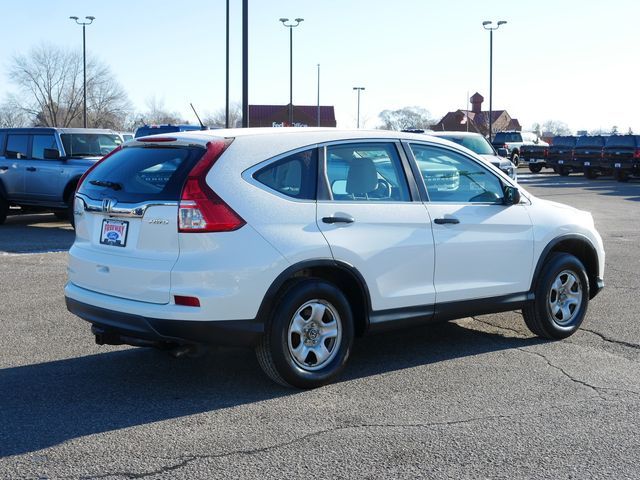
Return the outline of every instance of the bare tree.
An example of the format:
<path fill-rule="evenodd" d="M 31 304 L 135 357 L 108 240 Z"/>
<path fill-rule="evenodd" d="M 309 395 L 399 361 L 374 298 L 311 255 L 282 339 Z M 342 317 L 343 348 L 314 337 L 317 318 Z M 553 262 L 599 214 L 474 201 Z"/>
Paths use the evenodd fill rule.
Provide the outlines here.
<path fill-rule="evenodd" d="M 572 131 L 565 122 L 554 120 L 548 120 L 543 123 L 541 128 L 543 133 L 549 133 L 554 136 L 567 135 L 571 135 Z"/>
<path fill-rule="evenodd" d="M 226 127 L 226 112 L 225 108 L 220 108 L 212 114 L 209 114 L 203 118 L 203 122 L 206 126 L 213 127 Z M 229 112 L 229 127 L 231 128 L 240 127 L 242 123 L 242 108 L 241 103 L 235 102 L 230 105 Z"/>
<path fill-rule="evenodd" d="M 415 107 L 406 107 L 396 110 L 384 110 L 378 116 L 382 120 L 383 124 L 380 128 L 389 130 L 418 129 L 429 129 L 435 121 L 432 117 L 429 111 L 421 107 L 413 106 Z"/>
<path fill-rule="evenodd" d="M 24 111 L 17 105 L 11 96 L 10 98 L 0 105 L 0 128 L 13 128 L 29 126 L 29 121 Z"/>
<path fill-rule="evenodd" d="M 144 112 L 136 113 L 135 115 L 135 119 L 132 123 L 131 128 L 132 130 L 142 125 L 161 124 L 173 124 L 188 123 L 176 112 L 171 112 L 167 110 L 164 104 L 164 101 L 153 96 L 147 99 L 145 103 L 147 108 Z"/>
<path fill-rule="evenodd" d="M 83 88 L 83 66 L 82 55 L 78 52 L 65 50 L 55 46 L 43 44 L 34 48 L 27 54 L 15 56 L 9 69 L 9 77 L 18 90 L 14 98 L 16 103 L 35 125 L 60 127 L 81 126 L 82 122 Z M 96 59 L 89 59 L 87 66 L 87 97 L 89 125 L 94 127 L 119 126 L 118 117 L 123 119 L 131 108 L 125 92 L 115 79 L 107 66 L 100 64 Z"/>

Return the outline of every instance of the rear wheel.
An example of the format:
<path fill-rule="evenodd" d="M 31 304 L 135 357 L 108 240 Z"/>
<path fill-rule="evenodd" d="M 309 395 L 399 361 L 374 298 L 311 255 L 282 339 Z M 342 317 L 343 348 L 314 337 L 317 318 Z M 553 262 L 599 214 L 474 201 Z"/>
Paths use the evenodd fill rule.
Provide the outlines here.
<path fill-rule="evenodd" d="M 513 164 L 517 167 L 519 164 L 519 156 L 517 153 L 513 153 L 512 156 L 511 160 Z"/>
<path fill-rule="evenodd" d="M 542 169 L 542 165 L 540 164 L 530 164 L 529 166 L 529 170 L 533 173 L 539 173 Z"/>
<path fill-rule="evenodd" d="M 567 167 L 561 166 L 563 167 L 559 167 L 558 170 L 559 175 L 564 176 L 568 176 L 570 172 L 570 169 Z"/>
<path fill-rule="evenodd" d="M 256 348 L 256 355 L 260 365 L 264 371 L 272 380 L 285 386 L 291 386 L 299 388 L 315 388 L 330 382 L 343 370 L 350 353 L 353 341 L 353 321 L 350 306 L 344 294 L 332 284 L 320 279 L 306 279 L 295 283 L 280 297 L 265 328 L 265 334 Z"/>
<path fill-rule="evenodd" d="M 589 284 L 585 268 L 578 258 L 570 254 L 564 253 L 554 253 L 546 260 L 535 288 L 535 300 L 526 305 L 523 309 L 523 315 L 526 325 L 535 335 L 550 339 L 561 339 L 570 336 L 579 328 L 583 321 L 586 313 L 589 299 Z"/>
<path fill-rule="evenodd" d="M 9 211 L 9 202 L 5 199 L 2 197 L 0 197 L 0 225 L 4 223 L 6 219 L 7 215 Z"/>
<path fill-rule="evenodd" d="M 584 176 L 589 179 L 596 179 L 598 175 L 598 172 L 594 169 L 589 167 L 585 167 L 584 170 Z"/>

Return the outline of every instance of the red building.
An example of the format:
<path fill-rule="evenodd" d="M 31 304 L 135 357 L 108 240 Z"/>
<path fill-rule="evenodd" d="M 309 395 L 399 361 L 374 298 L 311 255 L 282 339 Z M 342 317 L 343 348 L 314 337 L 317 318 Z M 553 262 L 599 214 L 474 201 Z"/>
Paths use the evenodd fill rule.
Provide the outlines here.
<path fill-rule="evenodd" d="M 472 110 L 458 110 L 453 112 L 449 112 L 436 124 L 432 126 L 432 130 L 457 131 L 467 131 L 479 133 L 488 137 L 489 125 L 489 111 L 482 111 L 482 104 L 484 99 L 477 91 L 470 99 L 472 106 Z M 511 130 L 521 131 L 522 127 L 517 119 L 511 117 L 506 110 L 492 110 L 492 127 L 493 133 L 500 131 Z"/>
<path fill-rule="evenodd" d="M 303 127 L 314 127 L 318 126 L 318 107 L 306 105 L 294 105 L 293 110 L 293 125 L 289 124 L 289 105 L 249 105 L 249 116 L 248 127 L 286 127 L 290 126 Z M 320 127 L 336 127 L 335 113 L 333 106 L 320 106 Z"/>

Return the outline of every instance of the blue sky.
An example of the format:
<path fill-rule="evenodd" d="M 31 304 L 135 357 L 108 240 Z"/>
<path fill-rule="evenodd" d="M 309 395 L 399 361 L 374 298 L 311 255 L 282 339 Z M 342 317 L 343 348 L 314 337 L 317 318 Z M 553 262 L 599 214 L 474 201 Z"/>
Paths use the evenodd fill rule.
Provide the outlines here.
<path fill-rule="evenodd" d="M 481 92 L 488 110 L 489 82 L 489 35 L 482 27 L 482 20 L 508 20 L 494 35 L 493 109 L 506 109 L 526 127 L 552 119 L 566 122 L 572 130 L 608 128 L 614 125 L 640 133 L 636 77 L 640 39 L 640 3 L 632 0 L 593 1 L 589 0 L 536 1 L 454 0 L 439 2 L 427 0 L 362 1 L 348 0 L 249 0 L 250 104 L 287 104 L 289 96 L 289 35 L 277 19 L 302 17 L 306 20 L 294 31 L 294 103 L 316 105 L 318 63 L 321 67 L 321 104 L 335 106 L 339 128 L 356 126 L 356 86 L 366 87 L 361 97 L 361 123 L 373 128 L 379 111 L 416 105 L 426 108 L 437 118 L 452 110 L 466 107 L 467 93 Z M 0 100 L 11 88 L 6 73 L 11 57 L 43 42 L 81 50 L 81 29 L 67 17 L 93 15 L 97 19 L 87 30 L 88 52 L 108 64 L 138 110 L 144 110 L 147 99 L 154 97 L 195 123 L 188 103 L 192 102 L 200 112 L 214 111 L 225 106 L 225 0 L 191 0 L 180 2 L 149 1 L 7 0 L 2 2 L 3 21 L 0 36 Z M 241 0 L 231 0 L 231 100 L 241 101 Z"/>

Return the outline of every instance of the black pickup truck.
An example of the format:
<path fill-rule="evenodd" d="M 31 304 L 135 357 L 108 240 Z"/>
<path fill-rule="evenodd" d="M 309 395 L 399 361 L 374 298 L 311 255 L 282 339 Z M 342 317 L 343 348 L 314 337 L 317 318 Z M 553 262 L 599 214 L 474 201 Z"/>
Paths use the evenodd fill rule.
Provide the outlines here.
<path fill-rule="evenodd" d="M 520 148 L 520 159 L 526 163 L 528 163 L 529 170 L 533 173 L 539 173 L 542 169 L 542 168 L 547 166 L 546 161 L 549 147 L 545 145 L 529 145 L 523 144 Z"/>
<path fill-rule="evenodd" d="M 565 163 L 569 164 L 573 157 L 573 150 L 574 150 L 577 138 L 576 136 L 556 136 L 548 149 L 546 161 L 547 167 L 552 168 L 556 173 L 567 174 L 569 173 L 568 167 L 564 167 Z"/>
<path fill-rule="evenodd" d="M 606 139 L 605 146 L 603 150 L 602 157 L 600 164 L 600 170 L 602 174 L 612 174 L 619 181 L 623 182 L 628 180 L 630 176 L 640 176 L 640 135 L 612 135 Z"/>
<path fill-rule="evenodd" d="M 591 179 L 595 178 L 601 173 L 600 168 L 605 141 L 605 137 L 600 135 L 595 135 L 591 136 L 582 136 L 578 137 L 574 150 L 573 159 L 569 166 L 572 171 L 582 171 L 587 178 Z"/>

